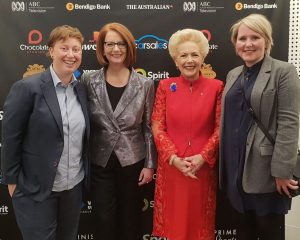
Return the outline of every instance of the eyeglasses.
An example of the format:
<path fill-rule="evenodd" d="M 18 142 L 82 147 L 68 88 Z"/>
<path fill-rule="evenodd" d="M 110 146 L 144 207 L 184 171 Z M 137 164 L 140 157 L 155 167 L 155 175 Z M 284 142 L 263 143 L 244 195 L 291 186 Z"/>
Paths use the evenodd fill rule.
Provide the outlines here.
<path fill-rule="evenodd" d="M 126 49 L 127 45 L 127 43 L 123 42 L 104 42 L 105 46 L 110 49 L 112 49 L 116 46 L 114 45 L 117 45 L 119 49 Z"/>

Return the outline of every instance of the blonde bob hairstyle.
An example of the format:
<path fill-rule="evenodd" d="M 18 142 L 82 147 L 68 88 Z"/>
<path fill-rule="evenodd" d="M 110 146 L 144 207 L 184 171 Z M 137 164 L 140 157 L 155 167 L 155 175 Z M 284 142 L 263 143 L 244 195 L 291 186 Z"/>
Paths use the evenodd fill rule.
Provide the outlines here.
<path fill-rule="evenodd" d="M 265 40 L 266 46 L 265 52 L 268 56 L 270 54 L 272 46 L 273 46 L 272 29 L 271 23 L 269 21 L 264 15 L 258 14 L 251 14 L 247 16 L 246 17 L 239 20 L 234 24 L 233 25 L 230 30 L 231 32 L 231 41 L 235 47 L 236 44 L 239 28 L 242 25 L 244 25 L 253 31 L 257 33 L 262 36 Z"/>
<path fill-rule="evenodd" d="M 200 30 L 192 29 L 190 29 L 186 28 L 188 29 L 179 30 L 176 32 L 170 37 L 168 47 L 170 56 L 175 60 L 178 54 L 178 53 L 177 49 L 179 45 L 185 42 L 190 41 L 196 43 L 199 48 L 200 53 L 203 58 L 204 59 L 205 59 L 209 51 L 209 45 L 208 40 Z"/>
<path fill-rule="evenodd" d="M 109 63 L 104 53 L 104 46 L 105 38 L 107 34 L 109 31 L 113 31 L 117 32 L 126 43 L 127 45 L 126 57 L 124 63 L 126 67 L 131 67 L 135 64 L 136 60 L 136 46 L 134 37 L 127 27 L 119 23 L 113 22 L 114 23 L 109 23 L 105 25 L 100 29 L 98 39 L 96 45 L 97 46 L 96 50 L 96 54 L 98 61 L 100 65 L 105 65 L 109 64 Z"/>
<path fill-rule="evenodd" d="M 48 47 L 50 48 L 54 47 L 55 43 L 62 40 L 64 41 L 69 38 L 73 38 L 77 39 L 80 43 L 82 45 L 84 40 L 83 36 L 78 28 L 69 26 L 70 25 L 61 25 L 63 26 L 58 26 L 53 29 L 50 34 L 48 41 Z"/>

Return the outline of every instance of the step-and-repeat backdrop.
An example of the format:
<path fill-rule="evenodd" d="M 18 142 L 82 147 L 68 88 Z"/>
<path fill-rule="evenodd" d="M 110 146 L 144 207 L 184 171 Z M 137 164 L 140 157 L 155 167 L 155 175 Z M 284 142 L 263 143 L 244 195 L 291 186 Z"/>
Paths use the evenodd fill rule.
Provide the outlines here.
<path fill-rule="evenodd" d="M 188 28 L 194 28 L 203 32 L 209 40 L 210 52 L 206 60 L 204 70 L 209 74 L 215 74 L 218 79 L 224 80 L 228 71 L 241 63 L 236 55 L 231 43 L 229 29 L 235 21 L 251 13 L 264 13 L 272 23 L 274 32 L 273 36 L 275 44 L 271 54 L 275 58 L 300 64 L 298 59 L 293 52 L 293 48 L 296 49 L 299 42 L 293 39 L 297 36 L 297 32 L 291 34 L 290 29 L 292 25 L 296 30 L 300 21 L 293 9 L 299 13 L 299 0 L 213 0 L 209 1 L 155 0 L 64 0 L 19 1 L 0 0 L 0 92 L 0 123 L 3 116 L 3 103 L 11 85 L 16 81 L 24 77 L 46 69 L 50 63 L 50 59 L 44 56 L 47 51 L 47 41 L 50 31 L 57 25 L 67 24 L 78 27 L 85 37 L 83 48 L 83 63 L 76 73 L 79 78 L 82 73 L 99 69 L 95 54 L 97 34 L 98 30 L 105 24 L 109 22 L 118 22 L 127 26 L 135 36 L 138 53 L 137 63 L 135 69 L 140 73 L 157 82 L 161 79 L 179 74 L 173 62 L 168 53 L 168 40 L 172 34 L 179 29 Z M 219 193 L 216 232 L 216 240 L 238 240 L 237 222 L 235 220 L 235 214 L 222 194 Z M 0 240 L 17 240 L 21 239 L 14 217 L 12 205 L 5 186 L 0 185 Z M 151 236 L 152 224 L 152 216 L 154 204 L 153 192 L 156 179 L 144 188 L 143 225 L 143 240 L 151 240 L 166 239 Z M 82 204 L 82 212 L 78 236 L 78 240 L 90 240 L 95 238 L 91 229 L 92 224 L 91 215 L 94 206 L 90 200 Z M 281 226 L 273 227 L 284 227 L 284 218 Z"/>

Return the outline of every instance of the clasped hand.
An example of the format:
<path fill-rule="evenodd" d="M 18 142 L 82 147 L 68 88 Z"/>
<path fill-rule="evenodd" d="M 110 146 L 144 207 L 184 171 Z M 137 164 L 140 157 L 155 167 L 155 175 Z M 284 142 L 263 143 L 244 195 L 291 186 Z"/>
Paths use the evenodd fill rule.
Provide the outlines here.
<path fill-rule="evenodd" d="M 200 154 L 196 154 L 198 155 L 195 155 L 183 158 L 180 158 L 176 156 L 172 163 L 179 171 L 183 173 L 183 175 L 196 179 L 197 179 L 196 172 L 201 168 L 204 163 L 204 160 Z"/>

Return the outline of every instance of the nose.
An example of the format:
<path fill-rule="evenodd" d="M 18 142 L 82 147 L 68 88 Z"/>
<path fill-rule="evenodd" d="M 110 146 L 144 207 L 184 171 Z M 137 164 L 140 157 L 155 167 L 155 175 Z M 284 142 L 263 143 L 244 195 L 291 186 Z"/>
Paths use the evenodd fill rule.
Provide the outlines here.
<path fill-rule="evenodd" d="M 252 47 L 253 46 L 253 42 L 251 40 L 247 40 L 249 41 L 246 41 L 246 46 Z"/>
<path fill-rule="evenodd" d="M 187 56 L 187 61 L 189 62 L 193 61 L 193 57 L 190 55 Z"/>
<path fill-rule="evenodd" d="M 67 55 L 70 56 L 74 56 L 74 51 L 71 49 L 70 48 L 67 52 Z"/>
<path fill-rule="evenodd" d="M 113 49 L 114 51 L 116 47 L 118 51 L 119 49 L 120 51 L 119 45 L 116 43 L 115 42 Z"/>

